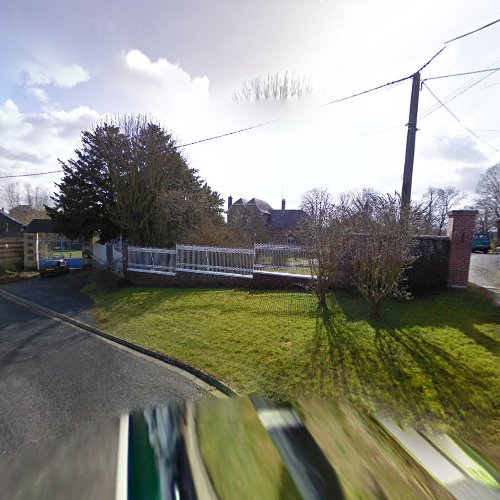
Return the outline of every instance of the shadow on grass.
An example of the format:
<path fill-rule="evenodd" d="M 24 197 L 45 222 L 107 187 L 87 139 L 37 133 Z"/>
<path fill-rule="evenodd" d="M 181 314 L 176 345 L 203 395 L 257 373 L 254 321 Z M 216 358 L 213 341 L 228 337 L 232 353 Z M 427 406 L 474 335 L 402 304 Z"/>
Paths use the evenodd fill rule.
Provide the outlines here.
<path fill-rule="evenodd" d="M 379 318 L 371 317 L 368 306 L 364 305 L 360 306 L 359 298 L 346 294 L 338 294 L 339 306 L 350 321 L 367 321 L 376 329 L 401 330 L 421 327 L 427 329 L 448 327 L 459 331 L 495 356 L 500 358 L 500 344 L 499 340 L 480 331 L 476 325 L 480 323 L 500 324 L 500 310 L 494 307 L 489 300 L 473 290 L 450 290 L 443 293 L 425 297 L 406 302 L 400 301 L 387 301 L 383 306 L 383 312 Z"/>
<path fill-rule="evenodd" d="M 425 314 L 395 314 L 377 319 L 371 318 L 369 308 L 361 305 L 359 301 L 342 295 L 339 301 L 331 301 L 328 307 L 317 309 L 316 328 L 311 341 L 310 354 L 309 378 L 317 380 L 321 387 L 329 387 L 344 399 L 356 403 L 362 402 L 365 407 L 375 406 L 378 410 L 402 421 L 411 422 L 415 425 L 437 421 L 446 421 L 456 427 L 472 429 L 477 427 L 484 429 L 494 417 L 494 396 L 495 390 L 492 386 L 492 373 L 485 374 L 481 365 L 477 365 L 455 352 L 453 346 L 429 334 L 435 326 L 450 326 L 459 330 L 493 353 L 495 341 L 477 331 L 472 320 L 466 320 L 467 314 L 447 314 L 444 310 L 440 312 L 438 324 L 425 320 Z M 425 335 L 410 328 L 414 326 L 427 326 Z"/>

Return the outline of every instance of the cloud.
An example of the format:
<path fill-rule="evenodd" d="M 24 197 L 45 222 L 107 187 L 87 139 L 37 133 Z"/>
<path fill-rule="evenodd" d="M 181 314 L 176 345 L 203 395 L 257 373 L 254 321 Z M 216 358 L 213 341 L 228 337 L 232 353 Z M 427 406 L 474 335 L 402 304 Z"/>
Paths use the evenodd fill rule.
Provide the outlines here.
<path fill-rule="evenodd" d="M 478 147 L 477 142 L 468 135 L 462 135 L 446 137 L 439 137 L 431 135 L 432 142 L 428 143 L 423 152 L 423 155 L 429 158 L 437 158 L 453 162 L 470 163 L 481 163 L 489 159 Z"/>
<path fill-rule="evenodd" d="M 43 103 L 47 103 L 49 100 L 48 96 L 45 90 L 41 88 L 28 86 L 27 88 L 27 92 L 35 97 L 40 101 Z"/>
<path fill-rule="evenodd" d="M 137 49 L 133 49 L 125 54 L 125 64 L 128 69 L 151 80 L 153 82 L 161 86 L 178 92 L 193 91 L 201 97 L 208 97 L 209 93 L 209 81 L 206 76 L 193 78 L 177 64 L 173 64 L 163 57 L 154 62 L 150 60 L 147 56 Z"/>
<path fill-rule="evenodd" d="M 98 112 L 86 106 L 79 106 L 69 110 L 62 110 L 45 107 L 43 111 L 32 113 L 22 112 L 15 102 L 10 99 L 0 105 L 0 175 L 13 175 L 55 170 L 59 168 L 58 158 L 65 160 L 73 155 L 74 149 L 79 145 L 80 133 L 102 117 Z M 35 178 L 36 182 L 52 188 L 54 179 L 61 178 L 56 174 L 51 176 Z"/>
<path fill-rule="evenodd" d="M 23 73 L 27 86 L 31 87 L 43 85 L 53 85 L 65 88 L 71 88 L 78 84 L 90 80 L 90 74 L 78 64 L 72 64 L 66 65 L 55 62 L 43 63 L 30 63 L 25 65 Z"/>

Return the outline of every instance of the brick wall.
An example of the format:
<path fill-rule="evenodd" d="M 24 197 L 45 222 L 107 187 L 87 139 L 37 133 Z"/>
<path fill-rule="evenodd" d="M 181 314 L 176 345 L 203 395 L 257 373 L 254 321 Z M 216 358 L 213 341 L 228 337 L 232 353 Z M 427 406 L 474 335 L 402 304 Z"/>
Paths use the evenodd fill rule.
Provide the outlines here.
<path fill-rule="evenodd" d="M 472 237 L 474 230 L 476 216 L 478 212 L 473 210 L 454 210 L 449 212 L 448 216 L 449 218 L 447 232 L 451 242 L 450 249 L 448 272 L 448 286 L 453 287 L 466 287 L 468 283 L 468 279 L 472 245 Z"/>
<path fill-rule="evenodd" d="M 141 286 L 190 287 L 215 287 L 238 288 L 271 289 L 305 288 L 311 284 L 311 279 L 298 276 L 287 276 L 276 273 L 272 273 L 256 272 L 252 279 L 239 277 L 223 276 L 195 273 L 177 272 L 175 276 L 148 273 L 134 272 L 127 272 L 127 280 L 132 284 Z"/>

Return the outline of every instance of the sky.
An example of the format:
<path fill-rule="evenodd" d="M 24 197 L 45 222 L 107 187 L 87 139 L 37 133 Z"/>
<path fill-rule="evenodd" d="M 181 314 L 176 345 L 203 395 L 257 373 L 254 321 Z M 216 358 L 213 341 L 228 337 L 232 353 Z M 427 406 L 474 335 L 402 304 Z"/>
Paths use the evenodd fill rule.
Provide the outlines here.
<path fill-rule="evenodd" d="M 320 105 L 415 73 L 447 40 L 499 18 L 498 0 L 421 0 L 417 2 L 394 0 L 141 0 L 74 1 L 70 0 L 2 0 L 0 11 L 0 176 L 37 173 L 60 169 L 58 159 L 67 161 L 79 145 L 81 132 L 112 115 L 145 114 L 163 125 L 183 144 L 271 120 L 282 119 L 262 128 L 187 147 L 183 151 L 190 164 L 224 198 L 262 198 L 278 209 L 284 196 L 288 208 L 298 208 L 302 193 L 316 187 L 327 187 L 332 193 L 369 188 L 391 193 L 401 190 L 411 86 L 410 80 L 338 104 Z M 500 71 L 427 81 L 429 88 L 441 100 L 473 79 L 485 78 L 446 105 L 457 118 L 441 107 L 425 117 L 437 102 L 424 85 L 420 93 L 419 114 L 413 181 L 413 199 L 420 198 L 428 186 L 453 186 L 471 195 L 482 172 L 500 160 Z M 449 45 L 422 73 L 423 78 L 500 66 L 500 23 Z M 289 102 L 241 103 L 230 98 L 246 79 L 284 71 L 309 78 L 314 92 L 306 98 Z M 54 190 L 62 174 L 0 179 L 0 190 L 7 182 L 31 183 Z"/>

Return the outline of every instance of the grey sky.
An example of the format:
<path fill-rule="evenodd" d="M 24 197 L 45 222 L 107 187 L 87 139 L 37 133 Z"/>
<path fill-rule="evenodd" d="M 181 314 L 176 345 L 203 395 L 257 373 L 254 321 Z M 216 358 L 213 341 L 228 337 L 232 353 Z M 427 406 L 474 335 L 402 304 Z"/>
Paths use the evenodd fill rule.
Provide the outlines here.
<path fill-rule="evenodd" d="M 442 46 L 442 41 L 499 17 L 497 0 L 466 1 L 460 0 L 405 2 L 394 0 L 322 1 L 316 0 L 232 1 L 188 0 L 32 1 L 3 0 L 0 18 L 0 58 L 3 67 L 0 82 L 0 175 L 58 169 L 57 158 L 67 159 L 78 145 L 80 131 L 109 113 L 146 113 L 156 117 L 184 143 L 276 117 L 288 117 L 283 123 L 185 149 L 191 163 L 223 197 L 259 197 L 278 207 L 283 192 L 290 206 L 297 205 L 302 192 L 316 186 L 328 186 L 333 192 L 368 187 L 392 192 L 400 189 L 410 94 L 410 82 L 320 110 L 316 105 L 412 73 Z M 469 135 L 443 108 L 419 122 L 414 178 L 415 197 L 429 185 L 454 185 L 473 191 L 470 174 L 479 173 L 499 160 L 500 132 L 478 132 L 490 146 Z M 228 98 L 245 78 L 286 70 L 310 77 L 315 93 L 308 101 L 284 106 L 235 104 Z M 423 73 L 423 77 L 484 68 L 500 62 L 500 24 L 450 45 Z M 499 71 L 448 105 L 470 129 L 500 130 Z M 428 82 L 434 93 L 442 98 L 469 80 L 471 76 Z M 428 109 L 436 102 L 425 88 L 421 91 L 421 111 Z M 60 177 L 56 175 L 31 179 L 50 186 Z"/>

